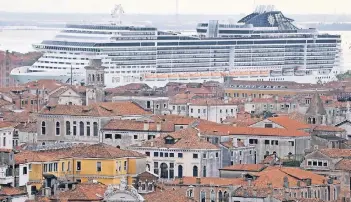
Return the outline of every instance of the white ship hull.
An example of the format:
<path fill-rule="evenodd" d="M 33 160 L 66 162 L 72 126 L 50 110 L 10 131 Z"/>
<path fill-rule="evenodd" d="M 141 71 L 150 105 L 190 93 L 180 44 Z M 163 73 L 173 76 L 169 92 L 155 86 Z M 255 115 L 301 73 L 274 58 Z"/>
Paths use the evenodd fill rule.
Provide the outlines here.
<path fill-rule="evenodd" d="M 152 86 L 162 87 L 169 82 L 183 82 L 181 83 L 212 81 L 223 82 L 226 76 L 241 80 L 272 81 L 292 81 L 304 83 L 323 83 L 335 80 L 336 75 L 342 73 L 341 42 L 340 35 L 319 34 L 316 29 L 301 29 L 292 24 L 292 19 L 287 18 L 279 11 L 259 9 L 240 20 L 239 24 L 223 23 L 212 21 L 198 24 L 196 28 L 196 36 L 158 30 L 156 27 L 146 26 L 132 26 L 121 24 L 119 22 L 103 24 L 73 24 L 69 25 L 51 40 L 45 40 L 41 43 L 32 45 L 35 49 L 45 54 L 30 67 L 24 67 L 16 68 L 11 71 L 11 76 L 21 83 L 41 79 L 54 79 L 64 82 L 70 82 L 72 76 L 73 82 L 83 83 L 85 79 L 85 68 L 91 58 L 102 58 L 102 64 L 105 68 L 105 86 L 109 88 L 134 83 L 142 82 Z M 69 73 L 73 68 L 74 74 Z"/>

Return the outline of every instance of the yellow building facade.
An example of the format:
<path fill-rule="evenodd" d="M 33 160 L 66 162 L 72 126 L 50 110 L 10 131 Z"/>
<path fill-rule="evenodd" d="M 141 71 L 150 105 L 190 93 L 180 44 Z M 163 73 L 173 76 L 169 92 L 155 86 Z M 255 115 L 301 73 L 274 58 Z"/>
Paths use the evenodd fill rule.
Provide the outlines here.
<path fill-rule="evenodd" d="M 55 156 L 55 151 L 43 152 L 39 152 L 40 156 L 44 156 L 47 158 L 41 158 L 41 162 L 32 161 L 28 161 L 29 165 L 29 179 L 28 181 L 31 186 L 35 186 L 38 191 L 45 183 L 45 176 L 54 176 L 61 181 L 78 182 L 86 182 L 94 180 L 106 185 L 113 184 L 119 184 L 121 179 L 125 177 L 127 179 L 128 185 L 132 185 L 134 177 L 135 177 L 146 169 L 146 160 L 143 155 L 132 151 L 123 150 L 103 144 L 85 146 L 78 148 L 67 149 L 65 156 L 61 154 Z"/>

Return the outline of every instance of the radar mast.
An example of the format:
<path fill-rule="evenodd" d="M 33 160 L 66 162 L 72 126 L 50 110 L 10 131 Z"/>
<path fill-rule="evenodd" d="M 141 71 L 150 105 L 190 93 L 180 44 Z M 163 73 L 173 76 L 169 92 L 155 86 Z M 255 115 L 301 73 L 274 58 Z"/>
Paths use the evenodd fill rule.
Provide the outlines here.
<path fill-rule="evenodd" d="M 119 5 L 115 5 L 114 9 L 111 11 L 111 15 L 114 20 L 114 23 L 117 24 L 122 24 L 121 18 L 124 13 L 125 13 L 123 8 L 121 4 L 117 4 Z"/>

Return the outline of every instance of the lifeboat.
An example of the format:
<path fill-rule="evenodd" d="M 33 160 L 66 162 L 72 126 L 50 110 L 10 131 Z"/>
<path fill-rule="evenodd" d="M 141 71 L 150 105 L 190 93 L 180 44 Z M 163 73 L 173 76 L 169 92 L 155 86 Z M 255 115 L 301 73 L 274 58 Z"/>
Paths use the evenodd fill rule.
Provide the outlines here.
<path fill-rule="evenodd" d="M 260 71 L 251 71 L 250 73 L 249 71 L 250 76 L 260 76 Z"/>
<path fill-rule="evenodd" d="M 238 76 L 238 72 L 233 72 L 235 71 L 231 72 L 228 74 L 231 76 Z"/>
<path fill-rule="evenodd" d="M 179 78 L 179 75 L 176 73 L 172 73 L 167 76 L 171 79 L 175 79 Z"/>
<path fill-rule="evenodd" d="M 271 70 L 271 74 L 270 72 L 271 76 L 282 76 L 282 71 L 280 70 Z"/>

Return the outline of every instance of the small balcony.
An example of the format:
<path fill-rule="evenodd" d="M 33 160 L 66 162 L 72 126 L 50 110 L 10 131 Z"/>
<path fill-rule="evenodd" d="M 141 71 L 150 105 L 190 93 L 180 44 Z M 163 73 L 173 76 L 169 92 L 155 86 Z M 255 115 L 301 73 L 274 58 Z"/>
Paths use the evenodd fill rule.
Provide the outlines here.
<path fill-rule="evenodd" d="M 12 169 L 6 168 L 8 169 L 1 169 L 0 174 L 0 184 L 2 185 L 6 184 L 10 184 L 14 183 L 14 178 L 12 174 Z M 5 171 L 6 172 L 1 172 L 1 171 Z"/>

